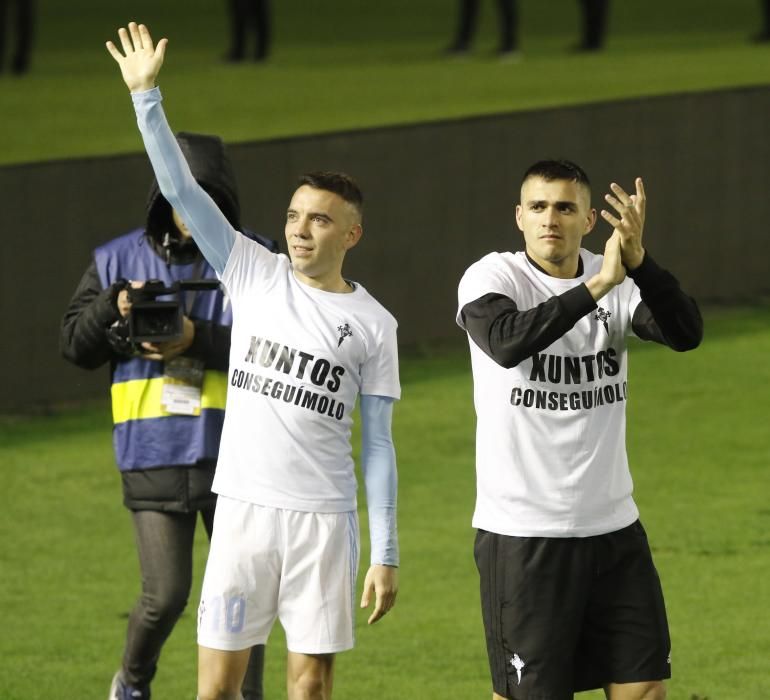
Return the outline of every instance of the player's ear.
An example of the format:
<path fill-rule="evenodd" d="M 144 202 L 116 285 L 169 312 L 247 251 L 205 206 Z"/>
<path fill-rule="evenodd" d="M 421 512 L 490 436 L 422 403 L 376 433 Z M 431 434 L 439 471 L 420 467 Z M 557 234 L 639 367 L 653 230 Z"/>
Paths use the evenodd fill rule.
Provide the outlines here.
<path fill-rule="evenodd" d="M 595 226 L 597 219 L 597 214 L 596 209 L 592 208 L 588 211 L 586 218 L 586 228 L 582 236 L 584 236 L 591 232 Z"/>
<path fill-rule="evenodd" d="M 524 229 L 522 223 L 522 214 L 523 210 L 521 205 L 517 204 L 515 208 L 515 218 L 518 229 L 523 233 Z"/>
<path fill-rule="evenodd" d="M 344 241 L 345 250 L 348 250 L 356 245 L 359 241 L 363 234 L 362 224 L 356 223 L 349 229 Z"/>

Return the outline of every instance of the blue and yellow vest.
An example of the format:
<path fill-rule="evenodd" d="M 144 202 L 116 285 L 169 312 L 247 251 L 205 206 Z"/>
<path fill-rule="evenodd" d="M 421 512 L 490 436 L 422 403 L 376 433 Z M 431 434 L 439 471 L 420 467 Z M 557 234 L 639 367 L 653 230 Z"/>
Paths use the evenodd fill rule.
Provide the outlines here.
<path fill-rule="evenodd" d="M 113 365 L 111 391 L 114 428 L 113 441 L 117 464 L 121 472 L 172 466 L 192 466 L 203 460 L 213 462 L 217 457 L 224 416 L 227 386 L 225 373 L 205 368 L 202 391 L 201 412 L 199 416 L 171 415 L 161 407 L 164 362 L 139 358 L 118 359 Z M 135 280 L 158 279 L 169 285 L 176 281 L 196 277 L 214 278 L 216 273 L 207 262 L 182 265 L 167 265 L 153 249 L 140 228 L 105 244 L 94 251 L 95 264 L 104 289 L 120 279 Z M 185 309 L 188 317 L 224 326 L 232 326 L 231 309 L 221 291 L 204 291 L 196 294 L 191 309 Z"/>

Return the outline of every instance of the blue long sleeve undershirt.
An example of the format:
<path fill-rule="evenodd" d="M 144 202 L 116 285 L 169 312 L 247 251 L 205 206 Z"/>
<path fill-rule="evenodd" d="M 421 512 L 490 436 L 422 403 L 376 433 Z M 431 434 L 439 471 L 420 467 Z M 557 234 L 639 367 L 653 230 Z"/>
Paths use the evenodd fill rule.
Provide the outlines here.
<path fill-rule="evenodd" d="M 196 182 L 169 126 L 161 105 L 162 97 L 158 87 L 148 91 L 131 94 L 140 131 L 161 192 L 185 223 L 204 256 L 219 275 L 223 274 L 237 235 L 242 235 L 233 228 L 210 197 Z M 397 470 L 391 430 L 393 398 L 362 394 L 360 404 L 362 427 L 362 470 L 366 491 L 371 543 L 371 563 L 398 566 L 399 558 L 396 511 L 397 503 Z"/>
<path fill-rule="evenodd" d="M 157 87 L 148 91 L 131 94 L 140 131 L 161 192 L 185 223 L 202 253 L 218 274 L 222 275 L 237 235 L 242 235 L 233 228 L 209 195 L 198 185 L 167 122 L 161 103 L 162 99 L 160 91 Z"/>
<path fill-rule="evenodd" d="M 371 564 L 399 565 L 399 554 L 397 532 L 397 475 L 396 460 L 391 428 L 393 403 L 393 398 L 371 395 L 361 395 L 360 410 L 362 425 L 362 445 L 361 466 L 366 492 L 371 544 Z"/>

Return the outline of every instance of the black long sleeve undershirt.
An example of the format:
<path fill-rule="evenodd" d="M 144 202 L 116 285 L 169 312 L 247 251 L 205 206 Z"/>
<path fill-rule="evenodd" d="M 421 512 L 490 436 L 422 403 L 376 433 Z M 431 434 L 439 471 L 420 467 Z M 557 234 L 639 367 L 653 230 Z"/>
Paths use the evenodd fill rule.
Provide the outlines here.
<path fill-rule="evenodd" d="M 498 293 L 487 294 L 465 305 L 460 312 L 463 325 L 475 343 L 498 364 L 506 368 L 512 368 L 535 353 L 540 352 L 566 333 L 584 316 L 598 306 L 585 285 L 582 284 L 564 293 L 554 296 L 529 310 L 520 311 L 513 299 Z M 632 328 L 639 338 L 665 344 L 678 352 L 695 348 L 701 342 L 703 331 L 701 315 L 694 300 L 682 292 L 675 277 L 657 265 L 646 252 L 642 265 L 629 274 L 639 288 L 642 299 L 633 316 Z"/>
<path fill-rule="evenodd" d="M 691 350 L 699 345 L 703 336 L 703 321 L 696 302 L 681 290 L 678 280 L 669 272 L 662 268 L 646 252 L 642 264 L 634 270 L 628 272 L 628 276 L 635 282 L 640 291 L 642 302 L 638 305 L 632 320 L 633 331 L 641 340 L 649 340 L 663 344 L 679 352 Z"/>
<path fill-rule="evenodd" d="M 519 311 L 515 302 L 507 296 L 495 293 L 487 294 L 461 308 L 461 316 L 465 329 L 476 344 L 497 363 L 506 368 L 512 368 L 531 355 L 544 349 L 568 332 L 580 319 L 595 308 L 596 304 L 585 285 L 580 285 L 562 294 L 554 296 L 529 310 Z"/>

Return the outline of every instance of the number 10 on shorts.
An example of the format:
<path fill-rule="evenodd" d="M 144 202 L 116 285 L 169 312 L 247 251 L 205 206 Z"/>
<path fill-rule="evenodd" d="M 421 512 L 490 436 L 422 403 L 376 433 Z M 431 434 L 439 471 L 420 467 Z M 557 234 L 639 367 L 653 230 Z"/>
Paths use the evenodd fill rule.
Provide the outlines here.
<path fill-rule="evenodd" d="M 223 632 L 236 634 L 241 632 L 244 626 L 246 601 L 244 596 L 240 594 L 232 597 L 217 596 L 200 602 L 198 624 L 200 630 L 205 624 L 206 630 L 212 633 Z"/>

